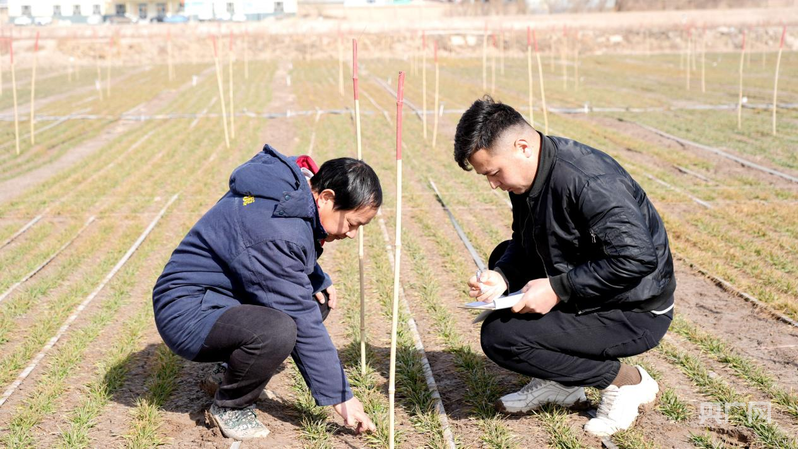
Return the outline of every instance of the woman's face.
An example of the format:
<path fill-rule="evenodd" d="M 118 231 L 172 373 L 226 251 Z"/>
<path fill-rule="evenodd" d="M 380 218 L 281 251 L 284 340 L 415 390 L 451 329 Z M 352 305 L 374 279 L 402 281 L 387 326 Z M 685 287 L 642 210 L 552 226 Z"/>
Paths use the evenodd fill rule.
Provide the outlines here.
<path fill-rule="evenodd" d="M 328 235 L 325 241 L 329 242 L 346 238 L 352 238 L 356 237 L 359 228 L 369 223 L 377 213 L 377 208 L 368 207 L 352 210 L 334 209 L 335 194 L 331 189 L 327 189 L 317 194 L 314 193 L 319 210 L 319 214 L 321 223 Z"/>

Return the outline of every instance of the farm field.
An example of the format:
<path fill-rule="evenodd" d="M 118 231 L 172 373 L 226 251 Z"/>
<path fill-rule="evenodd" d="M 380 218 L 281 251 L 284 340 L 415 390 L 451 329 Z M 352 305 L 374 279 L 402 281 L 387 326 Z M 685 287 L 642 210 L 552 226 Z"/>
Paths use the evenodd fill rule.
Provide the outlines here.
<path fill-rule="evenodd" d="M 506 55 L 489 45 L 483 68 L 482 35 L 468 48 L 455 47 L 449 34 L 426 28 L 426 93 L 423 91 L 419 32 L 389 40 L 406 51 L 376 50 L 390 38 L 375 32 L 318 35 L 313 53 L 303 37 L 281 34 L 266 51 L 269 30 L 264 26 L 245 50 L 243 29 L 227 25 L 171 34 L 179 49 L 170 68 L 162 56 L 142 63 L 140 55 L 113 65 L 109 98 L 105 63 L 96 89 L 95 43 L 87 41 L 80 76 L 54 64 L 40 69 L 36 93 L 36 142 L 29 141 L 30 69 L 24 63 L 17 69 L 20 154 L 16 154 L 12 99 L 4 61 L 0 107 L 0 408 L 0 448 L 65 447 L 388 447 L 388 384 L 397 201 L 394 152 L 397 74 L 405 71 L 401 287 L 396 376 L 397 447 L 555 448 L 798 448 L 798 55 L 794 24 L 787 23 L 787 44 L 781 54 L 776 135 L 771 133 L 774 72 L 781 28 L 776 11 L 770 27 L 751 22 L 753 49 L 744 64 L 742 122 L 738 130 L 739 32 L 709 27 L 703 93 L 700 54 L 687 91 L 685 57 L 678 51 L 652 51 L 642 42 L 629 51 L 613 51 L 578 35 L 540 34 L 549 134 L 577 140 L 612 155 L 642 185 L 665 221 L 674 254 L 678 284 L 674 322 L 659 347 L 634 359 L 658 381 L 661 394 L 630 429 L 602 442 L 581 430 L 598 405 L 599 391 L 589 388 L 590 407 L 582 411 L 550 407 L 520 417 L 495 412 L 494 400 L 523 386 L 529 379 L 500 368 L 483 355 L 473 312 L 457 307 L 468 300 L 466 281 L 500 241 L 510 238 L 512 214 L 505 194 L 491 191 L 484 177 L 459 169 L 452 156 L 454 131 L 461 113 L 486 92 L 529 116 L 525 27 L 506 32 Z M 365 229 L 367 372 L 361 374 L 358 256 L 357 241 L 329 243 L 320 262 L 338 288 L 339 304 L 325 322 L 355 392 L 378 427 L 372 435 L 356 436 L 333 411 L 315 405 L 294 362 L 286 361 L 267 386 L 268 398 L 257 402 L 257 416 L 272 432 L 266 440 L 237 443 L 223 437 L 206 415 L 212 400 L 196 386 L 215 366 L 182 360 L 164 345 L 153 322 L 152 287 L 173 250 L 196 221 L 227 191 L 230 172 L 268 144 L 288 155 L 310 154 L 317 162 L 356 154 L 350 39 L 360 43 L 359 76 L 363 157 L 379 174 L 385 198 L 379 215 Z M 537 67 L 532 57 L 534 127 L 545 129 Z M 440 47 L 440 109 L 435 112 L 433 42 Z M 681 23 L 661 23 L 659 37 L 680 37 Z M 217 76 L 209 36 L 217 38 L 221 80 Z M 228 32 L 236 32 L 235 60 L 229 64 Z M 709 413 L 713 404 L 732 404 L 720 419 Z M 120 42 L 137 45 L 129 26 Z M 433 116 L 439 113 L 436 145 L 432 144 Z M 338 91 L 343 66 L 344 93 Z M 438 390 L 429 391 L 429 374 Z M 751 413 L 752 404 L 768 413 Z M 463 230 L 459 236 L 449 213 Z"/>

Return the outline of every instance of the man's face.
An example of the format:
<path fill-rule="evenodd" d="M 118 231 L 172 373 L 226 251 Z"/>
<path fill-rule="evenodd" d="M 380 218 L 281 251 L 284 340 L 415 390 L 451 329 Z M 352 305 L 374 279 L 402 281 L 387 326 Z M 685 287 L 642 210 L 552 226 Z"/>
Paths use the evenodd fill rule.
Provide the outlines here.
<path fill-rule="evenodd" d="M 476 172 L 486 177 L 492 189 L 499 189 L 517 194 L 521 194 L 529 190 L 536 173 L 538 152 L 537 148 L 532 150 L 525 139 L 518 139 L 508 142 L 497 141 L 492 150 L 481 149 L 474 152 L 468 160 Z"/>

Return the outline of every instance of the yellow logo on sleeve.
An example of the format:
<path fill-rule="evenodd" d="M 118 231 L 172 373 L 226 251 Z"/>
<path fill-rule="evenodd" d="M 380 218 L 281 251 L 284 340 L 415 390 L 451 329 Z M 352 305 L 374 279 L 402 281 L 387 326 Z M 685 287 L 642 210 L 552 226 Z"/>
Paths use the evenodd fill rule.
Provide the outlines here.
<path fill-rule="evenodd" d="M 246 205 L 250 204 L 254 203 L 255 199 L 254 196 L 244 196 L 243 199 L 243 206 L 248 206 Z"/>

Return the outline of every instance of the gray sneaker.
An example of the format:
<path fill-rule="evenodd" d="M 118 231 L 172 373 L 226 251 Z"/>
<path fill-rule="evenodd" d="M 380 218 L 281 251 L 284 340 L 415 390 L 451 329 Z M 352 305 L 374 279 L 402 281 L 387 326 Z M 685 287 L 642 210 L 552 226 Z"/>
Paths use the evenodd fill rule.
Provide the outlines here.
<path fill-rule="evenodd" d="M 224 376 L 227 370 L 227 365 L 219 362 L 212 372 L 205 378 L 200 381 L 199 384 L 200 389 L 211 397 L 215 397 L 215 395 L 224 378 Z M 278 396 L 273 392 L 267 389 L 263 389 L 259 395 L 258 400 L 277 400 Z"/>
<path fill-rule="evenodd" d="M 254 405 L 242 409 L 238 409 L 219 407 L 213 403 L 210 408 L 210 417 L 225 437 L 237 440 L 244 440 L 267 437 L 270 432 L 257 418 Z"/>

